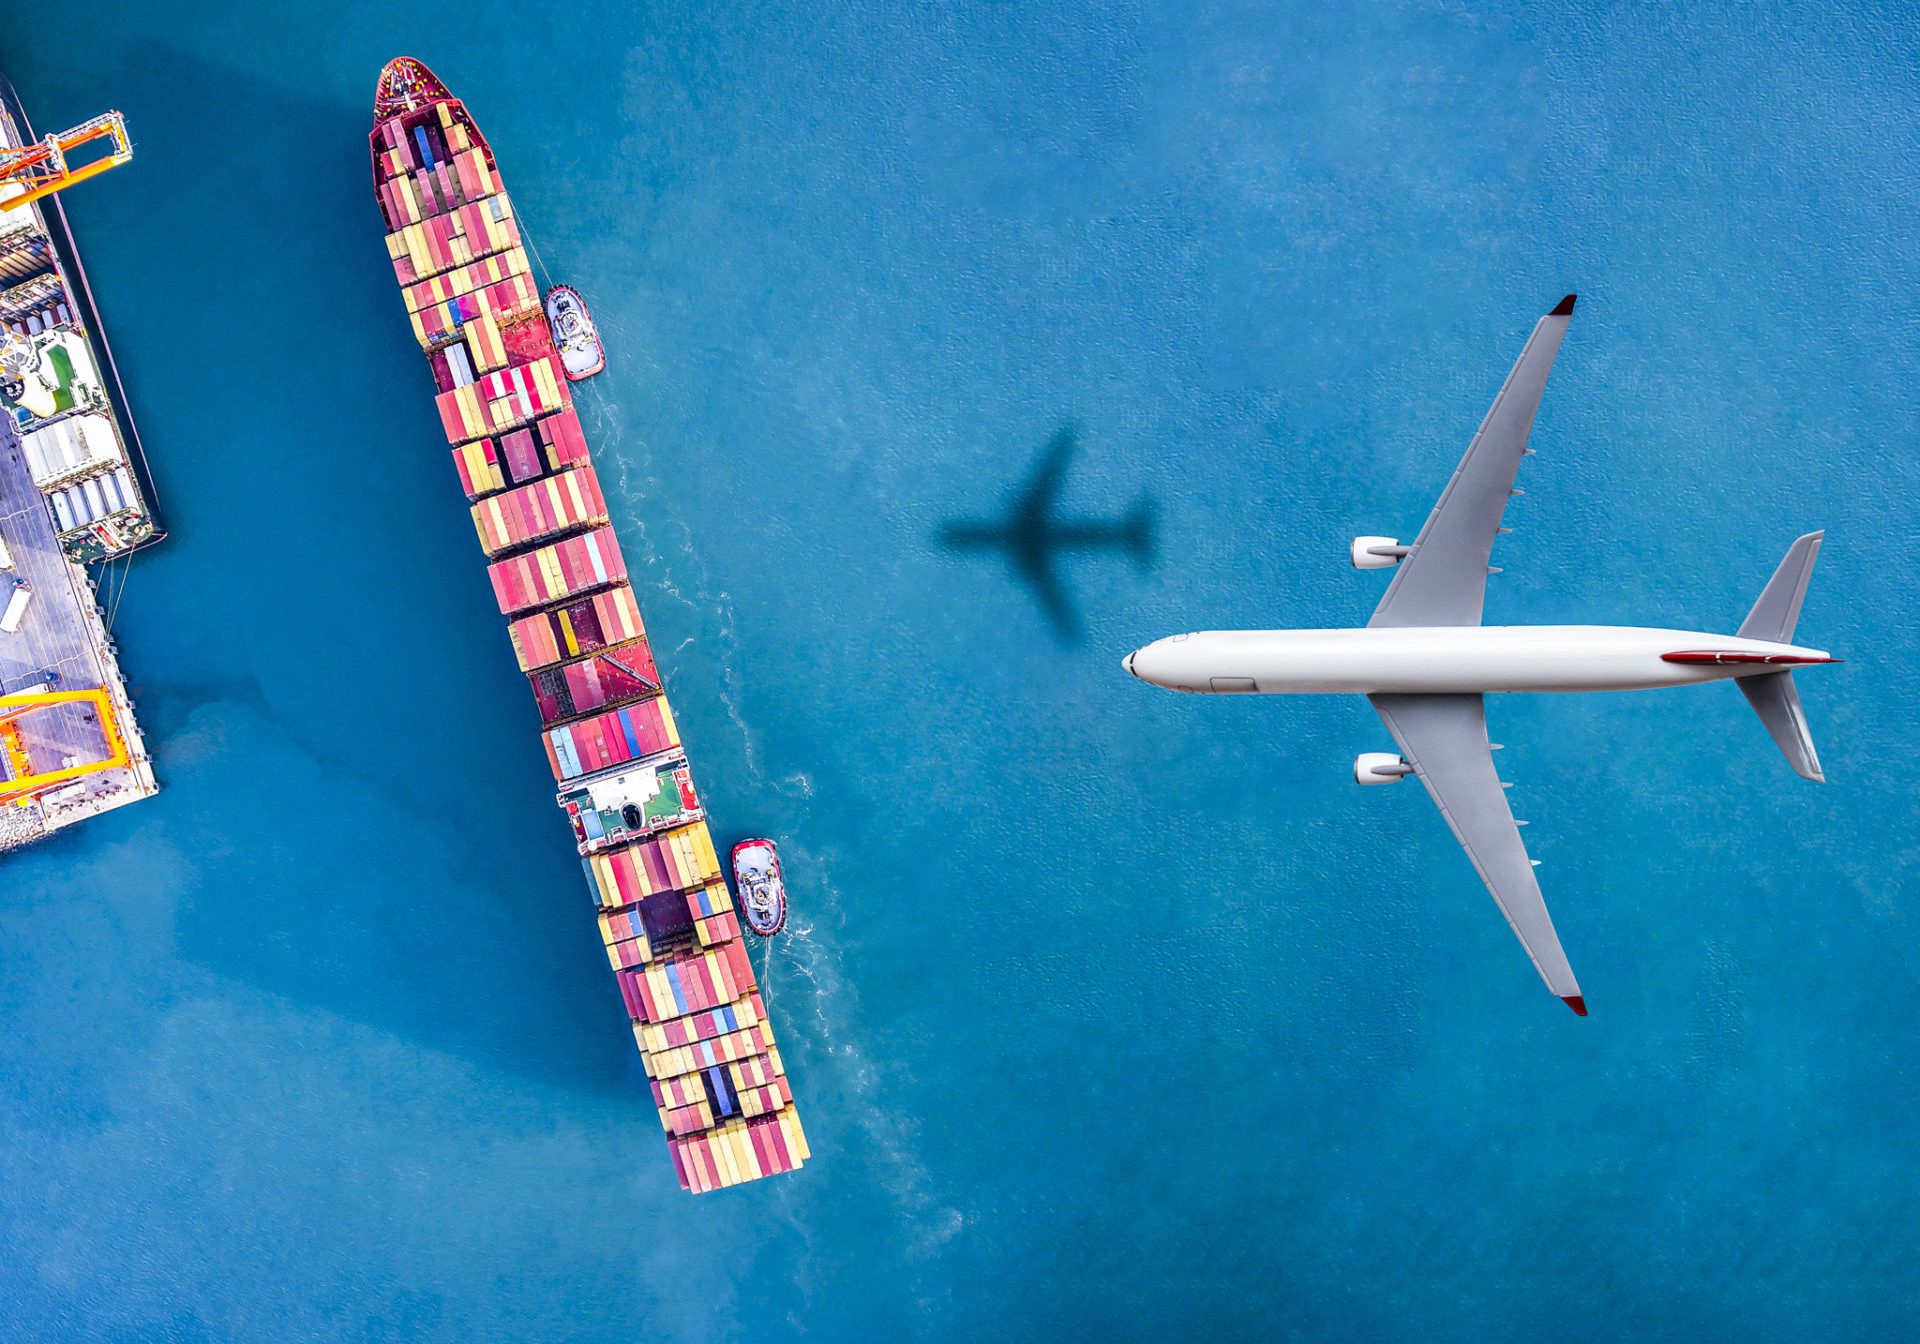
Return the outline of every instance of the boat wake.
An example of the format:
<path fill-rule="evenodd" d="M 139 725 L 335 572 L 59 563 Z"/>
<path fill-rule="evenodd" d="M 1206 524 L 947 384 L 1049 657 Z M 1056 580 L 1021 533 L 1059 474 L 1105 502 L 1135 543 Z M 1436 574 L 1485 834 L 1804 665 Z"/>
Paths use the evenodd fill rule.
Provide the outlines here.
<path fill-rule="evenodd" d="M 817 1111 L 810 1130 L 823 1145 L 838 1133 L 842 1151 L 859 1151 L 910 1228 L 915 1256 L 929 1256 L 965 1227 L 964 1214 L 939 1202 L 930 1172 L 918 1155 L 920 1136 L 916 1121 L 882 1101 L 883 1073 L 860 1040 L 858 994 L 846 972 L 839 931 L 848 923 L 848 907 L 832 877 L 834 859 L 793 838 L 782 841 L 795 876 L 787 928 L 763 948 L 760 980 L 770 1010 L 791 1024 L 804 1014 L 810 1030 L 787 1030 L 783 1052 L 799 1063 L 797 1101 L 805 1113 L 809 1097 L 842 1096 L 852 1103 L 831 1117 Z M 816 784 L 804 769 L 775 774 L 764 770 L 757 736 L 741 706 L 738 615 L 731 594 L 713 585 L 691 528 L 678 518 L 667 518 L 675 540 L 669 555 L 641 528 L 643 563 L 656 589 L 697 616 L 712 616 L 719 703 L 737 738 L 748 781 L 790 801 L 786 817 L 769 818 L 758 829 L 788 837 L 805 836 Z M 610 448 L 604 459 L 618 464 L 615 489 L 630 519 L 651 511 L 656 528 L 667 496 L 642 455 L 621 451 L 619 431 L 596 405 L 595 435 Z M 804 1239 L 807 1233 L 787 1190 L 781 1196 Z M 683 641 L 681 648 L 700 642 L 696 634 Z"/>

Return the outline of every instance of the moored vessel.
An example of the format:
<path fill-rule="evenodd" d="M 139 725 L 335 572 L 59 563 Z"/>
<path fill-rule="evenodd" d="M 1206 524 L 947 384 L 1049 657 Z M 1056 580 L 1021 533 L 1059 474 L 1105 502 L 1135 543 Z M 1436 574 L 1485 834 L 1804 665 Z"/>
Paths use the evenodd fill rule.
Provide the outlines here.
<path fill-rule="evenodd" d="M 545 301 L 545 309 L 550 335 L 560 355 L 563 372 L 569 381 L 581 381 L 602 371 L 605 366 L 604 350 L 595 326 L 583 300 L 571 286 L 559 285 L 548 291 Z"/>
<path fill-rule="evenodd" d="M 761 937 L 773 937 L 784 925 L 787 914 L 787 903 L 776 845 L 770 840 L 754 838 L 738 842 L 732 852 L 735 886 L 748 927 Z"/>

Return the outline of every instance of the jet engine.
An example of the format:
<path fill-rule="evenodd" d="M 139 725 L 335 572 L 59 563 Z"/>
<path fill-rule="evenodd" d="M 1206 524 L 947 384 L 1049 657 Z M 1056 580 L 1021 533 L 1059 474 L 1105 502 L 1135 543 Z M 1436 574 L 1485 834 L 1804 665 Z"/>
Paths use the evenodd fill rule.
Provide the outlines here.
<path fill-rule="evenodd" d="M 1356 783 L 1365 786 L 1390 784 L 1398 782 L 1407 775 L 1412 773 L 1412 769 L 1399 754 L 1391 753 L 1362 753 L 1355 758 L 1353 769 Z"/>
<path fill-rule="evenodd" d="M 1350 550 L 1351 564 L 1358 569 L 1380 569 L 1394 566 L 1408 553 L 1409 548 L 1401 546 L 1395 538 L 1380 536 L 1361 536 L 1353 539 Z"/>

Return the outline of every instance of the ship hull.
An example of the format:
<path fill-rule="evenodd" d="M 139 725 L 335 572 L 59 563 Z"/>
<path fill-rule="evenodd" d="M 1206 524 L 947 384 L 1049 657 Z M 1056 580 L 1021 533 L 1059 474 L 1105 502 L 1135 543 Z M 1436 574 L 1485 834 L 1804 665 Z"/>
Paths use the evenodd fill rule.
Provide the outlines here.
<path fill-rule="evenodd" d="M 797 1168 L 809 1155 L 784 1067 L 617 539 L 494 152 L 459 100 L 422 64 L 402 57 L 386 66 L 376 91 L 372 151 L 375 195 L 387 227 L 387 248 L 414 333 L 433 373 L 439 416 L 488 566 L 488 579 L 537 709 L 544 748 L 599 916 L 603 942 L 643 1060 L 674 1167 L 684 1187 L 698 1193 Z"/>

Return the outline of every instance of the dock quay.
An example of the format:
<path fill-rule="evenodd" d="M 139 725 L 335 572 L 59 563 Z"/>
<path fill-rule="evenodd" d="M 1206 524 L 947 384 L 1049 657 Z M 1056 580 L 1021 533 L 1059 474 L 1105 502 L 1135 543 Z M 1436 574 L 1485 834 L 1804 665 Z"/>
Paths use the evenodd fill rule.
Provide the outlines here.
<path fill-rule="evenodd" d="M 52 191 L 103 170 L 104 158 L 71 168 L 62 151 L 113 135 L 124 159 L 130 152 L 116 113 L 40 143 L 10 84 L 0 77 L 0 709 L 0 853 L 159 791 L 132 704 L 96 578 L 165 535 L 155 515 L 151 478 L 62 207 Z"/>

